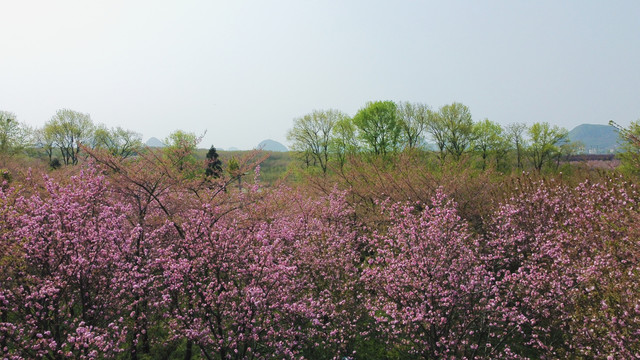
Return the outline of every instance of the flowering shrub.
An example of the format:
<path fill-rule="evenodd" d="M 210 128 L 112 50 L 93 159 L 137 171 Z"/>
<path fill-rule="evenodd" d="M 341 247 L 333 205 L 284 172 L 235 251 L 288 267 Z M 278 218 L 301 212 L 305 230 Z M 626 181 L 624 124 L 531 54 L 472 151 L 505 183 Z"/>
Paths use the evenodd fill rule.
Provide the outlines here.
<path fill-rule="evenodd" d="M 513 197 L 493 217 L 493 228 L 484 245 L 484 258 L 497 279 L 501 299 L 513 303 L 523 322 L 519 325 L 518 332 L 522 338 L 521 353 L 536 357 L 556 357 L 581 356 L 603 358 L 608 356 L 629 358 L 640 355 L 640 297 L 635 285 L 639 279 L 638 194 L 636 188 L 619 179 L 611 179 L 605 184 L 582 183 L 574 189 L 558 184 L 536 183 L 531 189 Z"/>
<path fill-rule="evenodd" d="M 122 322 L 124 304 L 118 302 L 117 268 L 122 264 L 123 252 L 130 238 L 129 227 L 123 214 L 127 212 L 127 208 L 110 202 L 110 194 L 105 179 L 89 169 L 74 177 L 69 185 L 62 186 L 50 179 L 46 180 L 45 189 L 30 196 L 2 193 L 4 231 L 2 235 L 2 249 L 6 251 L 3 255 L 0 274 L 2 286 L 0 294 L 0 309 L 2 316 L 0 327 L 0 341 L 4 353 L 17 358 L 65 357 L 84 358 L 115 355 L 121 348 L 125 334 Z"/>
<path fill-rule="evenodd" d="M 205 354 L 217 354 L 222 358 L 246 358 L 276 355 L 294 358 L 313 348 L 324 347 L 333 348 L 334 355 L 345 349 L 343 345 L 348 339 L 354 312 L 347 310 L 350 298 L 343 294 L 353 294 L 356 253 L 353 247 L 354 234 L 350 227 L 343 197 L 337 194 L 325 202 L 303 202 L 301 196 L 277 192 L 251 207 L 237 209 L 232 217 L 220 217 L 217 208 L 206 205 L 192 212 L 190 222 L 184 224 L 185 237 L 174 244 L 169 257 L 163 262 L 164 280 L 163 297 L 165 306 L 172 315 L 171 325 L 176 335 L 185 333 Z M 292 208 L 283 209 L 279 206 L 285 197 Z M 270 215 L 255 218 L 260 213 Z"/>
<path fill-rule="evenodd" d="M 167 358 L 250 359 L 281 358 L 465 358 L 469 359 L 572 358 L 631 358 L 640 356 L 640 245 L 639 195 L 635 186 L 616 178 L 570 187 L 560 183 L 523 181 L 506 202 L 487 205 L 481 232 L 460 214 L 459 207 L 441 187 L 429 201 L 381 201 L 369 207 L 380 212 L 367 219 L 355 210 L 353 193 L 334 190 L 314 196 L 286 187 L 263 188 L 257 183 L 237 189 L 223 178 L 216 182 L 182 178 L 169 167 L 158 165 L 149 171 L 143 163 L 104 162 L 106 170 L 92 163 L 64 183 L 45 177 L 41 186 L 6 184 L 0 190 L 0 358 L 17 359 L 60 358 Z"/>
<path fill-rule="evenodd" d="M 457 214 L 454 204 L 439 191 L 428 206 L 403 204 L 392 204 L 386 212 L 392 224 L 386 232 L 373 234 L 370 243 L 374 253 L 363 273 L 363 279 L 371 296 L 366 305 L 391 346 L 425 358 L 483 358 L 514 357 L 504 339 L 510 329 L 497 326 L 499 321 L 508 322 L 511 315 L 509 309 L 502 308 L 495 298 L 496 288 L 492 274 L 485 268 L 476 249 L 474 238 L 466 225 Z"/>

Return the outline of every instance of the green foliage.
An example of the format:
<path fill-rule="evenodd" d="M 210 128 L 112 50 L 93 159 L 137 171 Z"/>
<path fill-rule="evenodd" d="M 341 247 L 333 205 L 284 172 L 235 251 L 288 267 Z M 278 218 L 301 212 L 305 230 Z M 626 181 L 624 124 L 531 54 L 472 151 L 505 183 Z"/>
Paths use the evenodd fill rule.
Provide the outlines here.
<path fill-rule="evenodd" d="M 61 109 L 45 124 L 41 138 L 43 146 L 48 153 L 50 160 L 55 147 L 59 150 L 65 165 L 77 165 L 81 148 L 79 144 L 87 144 L 92 140 L 94 129 L 94 125 L 89 115 L 68 109 Z"/>
<path fill-rule="evenodd" d="M 487 161 L 490 156 L 494 156 L 496 160 L 496 167 L 504 157 L 506 155 L 509 145 L 503 134 L 503 130 L 500 125 L 485 118 L 484 120 L 474 124 L 473 129 L 473 149 L 480 154 L 482 163 L 482 169 L 485 169 L 487 165 Z"/>
<path fill-rule="evenodd" d="M 119 156 L 126 158 L 134 155 L 142 149 L 142 135 L 130 130 L 126 130 L 120 127 L 108 129 L 105 125 L 100 125 L 95 130 L 93 138 L 93 144 L 94 148 L 100 148 L 109 151 L 112 155 Z"/>
<path fill-rule="evenodd" d="M 375 102 L 369 102 L 364 108 L 360 109 L 354 117 L 353 121 L 358 130 L 358 135 L 369 151 L 376 155 L 384 155 L 395 152 L 398 149 L 400 136 L 402 128 L 397 117 L 397 107 L 395 103 L 391 101 L 377 101 Z"/>
<path fill-rule="evenodd" d="M 343 121 L 348 118 L 347 115 L 337 110 L 316 110 L 311 113 L 299 118 L 294 119 L 294 125 L 287 135 L 287 139 L 292 142 L 292 150 L 298 153 L 307 167 L 316 166 L 320 167 L 323 173 L 326 173 L 330 155 L 330 147 L 332 131 L 337 122 Z"/>
<path fill-rule="evenodd" d="M 438 157 L 439 167 L 447 166 L 447 160 L 455 162 L 461 161 L 484 170 L 492 169 L 508 174 L 512 169 L 525 170 L 532 168 L 539 172 L 544 168 L 558 172 L 564 159 L 582 150 L 581 144 L 569 142 L 566 130 L 546 123 L 537 123 L 530 127 L 522 123 L 513 123 L 504 128 L 500 125 L 487 119 L 474 123 L 470 110 L 466 105 L 456 102 L 441 107 L 435 112 L 423 103 L 379 101 L 368 103 L 351 119 L 335 110 L 316 111 L 294 120 L 294 127 L 289 131 L 288 136 L 302 169 L 301 176 L 327 175 L 335 171 L 342 172 L 349 162 L 360 160 L 364 154 L 380 155 L 388 160 L 391 153 L 395 156 L 403 151 L 422 152 L 430 158 Z M 426 144 L 434 144 L 437 151 L 432 152 Z M 430 163 L 426 168 L 431 168 L 434 164 Z"/>
<path fill-rule="evenodd" d="M 526 143 L 524 139 L 524 135 L 527 129 L 526 124 L 522 123 L 511 123 L 506 128 L 506 137 L 507 141 L 513 145 L 513 148 L 516 152 L 516 165 L 518 169 L 523 169 L 523 158 L 524 148 L 526 147 Z"/>
<path fill-rule="evenodd" d="M 283 179 L 288 175 L 289 165 L 293 160 L 289 152 L 272 152 L 260 165 L 260 182 L 267 185 L 272 185 Z"/>
<path fill-rule="evenodd" d="M 163 150 L 166 156 L 171 162 L 173 166 L 181 172 L 187 170 L 191 172 L 190 176 L 195 176 L 195 168 L 197 165 L 197 159 L 195 153 L 197 145 L 200 140 L 194 133 L 177 130 L 170 134 L 163 142 L 168 145 Z"/>
<path fill-rule="evenodd" d="M 469 108 L 461 103 L 454 102 L 450 105 L 442 106 L 439 111 L 437 120 L 444 128 L 444 140 L 445 147 L 448 153 L 453 156 L 454 160 L 459 160 L 463 153 L 468 150 L 473 140 L 474 135 L 473 128 L 473 122 Z"/>
<path fill-rule="evenodd" d="M 447 131 L 447 125 L 442 117 L 439 112 L 428 111 L 427 131 L 430 135 L 432 140 L 436 145 L 438 150 L 438 154 L 441 162 L 445 162 L 447 145 L 448 140 Z"/>
<path fill-rule="evenodd" d="M 334 157 L 340 168 L 341 168 L 345 165 L 347 157 L 354 154 L 358 151 L 358 145 L 356 139 L 356 128 L 351 118 L 346 117 L 338 121 L 337 121 L 332 130 L 332 135 L 330 143 L 330 152 Z"/>
<path fill-rule="evenodd" d="M 527 149 L 527 153 L 531 161 L 533 166 L 537 171 L 541 171 L 542 167 L 553 159 L 560 151 L 560 146 L 568 141 L 568 131 L 555 125 L 553 126 L 546 122 L 533 124 L 528 130 L 528 134 L 530 138 L 530 143 Z"/>
<path fill-rule="evenodd" d="M 620 144 L 621 152 L 617 155 L 621 162 L 621 170 L 626 173 L 636 175 L 640 175 L 640 119 L 630 123 L 632 124 L 626 129 L 618 127 L 621 133 L 622 143 Z M 612 125 L 616 126 L 616 123 L 611 122 Z"/>
<path fill-rule="evenodd" d="M 398 104 L 397 110 L 398 121 L 401 129 L 402 143 L 408 148 L 417 148 L 424 144 L 423 134 L 425 133 L 427 128 L 430 114 L 430 109 L 426 104 L 418 103 L 402 102 Z"/>
<path fill-rule="evenodd" d="M 236 157 L 234 156 L 232 156 L 229 160 L 227 164 L 227 170 L 232 176 L 237 175 L 236 173 L 239 169 L 239 163 Z"/>
<path fill-rule="evenodd" d="M 0 111 L 0 154 L 13 155 L 23 150 L 29 143 L 30 130 L 26 125 L 21 123 L 16 120 L 16 115 L 7 111 Z"/>
<path fill-rule="evenodd" d="M 231 178 L 237 180 L 238 186 L 238 187 L 241 191 L 242 188 L 242 179 L 243 173 L 241 172 L 241 168 L 240 163 L 236 157 L 237 156 L 232 156 L 229 160 L 227 164 L 227 171 Z"/>

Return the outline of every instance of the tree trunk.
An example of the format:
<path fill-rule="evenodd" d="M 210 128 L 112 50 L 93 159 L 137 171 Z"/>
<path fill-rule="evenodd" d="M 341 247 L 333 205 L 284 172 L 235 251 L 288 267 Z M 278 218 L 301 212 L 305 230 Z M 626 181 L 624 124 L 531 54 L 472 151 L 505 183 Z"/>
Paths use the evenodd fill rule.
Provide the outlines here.
<path fill-rule="evenodd" d="M 187 340 L 186 349 L 184 357 L 184 360 L 190 360 L 192 357 L 192 351 L 193 343 L 191 340 Z"/>

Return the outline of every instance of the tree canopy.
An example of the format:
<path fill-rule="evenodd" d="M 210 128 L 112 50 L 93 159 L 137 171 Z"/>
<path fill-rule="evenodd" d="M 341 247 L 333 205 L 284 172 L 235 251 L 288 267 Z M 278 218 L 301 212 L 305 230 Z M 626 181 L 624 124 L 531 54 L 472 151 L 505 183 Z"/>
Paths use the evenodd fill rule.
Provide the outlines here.
<path fill-rule="evenodd" d="M 622 170 L 628 173 L 636 174 L 640 174 L 640 119 L 630 123 L 632 124 L 627 128 L 620 128 L 615 122 L 611 121 L 610 124 L 617 127 L 621 135 L 621 149 L 624 150 L 617 155 L 621 159 Z"/>
<path fill-rule="evenodd" d="M 359 137 L 368 149 L 373 153 L 377 155 L 385 155 L 393 152 L 398 148 L 400 136 L 402 128 L 397 116 L 397 107 L 395 103 L 391 101 L 376 101 L 367 103 L 367 105 L 359 110 L 354 117 L 353 121 L 357 128 Z"/>
<path fill-rule="evenodd" d="M 455 102 L 449 105 L 445 105 L 441 107 L 438 113 L 439 120 L 444 128 L 444 142 L 447 152 L 453 156 L 455 160 L 458 160 L 464 152 L 468 150 L 473 140 L 474 135 L 473 128 L 473 123 L 471 113 L 468 107 L 461 103 Z"/>
<path fill-rule="evenodd" d="M 484 120 L 474 124 L 473 131 L 474 135 L 473 148 L 479 153 L 482 160 L 482 169 L 486 168 L 487 159 L 490 155 L 494 155 L 496 158 L 496 162 L 498 162 L 506 152 L 508 146 L 507 141 L 503 136 L 503 130 L 500 125 L 485 118 Z"/>
<path fill-rule="evenodd" d="M 0 111 L 0 154 L 5 154 L 12 155 L 24 149 L 30 143 L 29 134 L 29 130 L 27 126 L 19 122 L 15 114 L 7 111 Z"/>
<path fill-rule="evenodd" d="M 430 109 L 427 105 L 422 103 L 401 102 L 397 104 L 398 120 L 401 131 L 402 140 L 404 145 L 409 148 L 415 148 L 424 145 L 423 135 L 427 129 L 429 118 Z"/>
<path fill-rule="evenodd" d="M 195 153 L 196 147 L 200 140 L 194 133 L 180 130 L 176 130 L 167 137 L 164 142 L 167 146 L 164 148 L 164 152 L 174 166 L 180 171 L 184 170 L 188 167 L 192 167 L 196 162 Z"/>
<path fill-rule="evenodd" d="M 287 134 L 287 139 L 293 143 L 292 149 L 299 152 L 303 155 L 308 166 L 319 166 L 323 173 L 326 173 L 330 155 L 330 146 L 332 131 L 336 123 L 347 118 L 347 115 L 337 110 L 329 109 L 331 110 L 316 110 L 311 113 L 295 119 L 293 127 Z"/>
<path fill-rule="evenodd" d="M 530 140 L 530 144 L 527 149 L 528 155 L 534 167 L 539 172 L 545 164 L 550 161 L 555 154 L 559 151 L 559 146 L 568 140 L 568 133 L 566 129 L 556 126 L 552 126 L 547 122 L 535 123 L 528 129 L 528 133 Z"/>
<path fill-rule="evenodd" d="M 45 125 L 44 130 L 44 138 L 51 142 L 52 146 L 59 149 L 65 165 L 76 165 L 78 162 L 78 156 L 81 149 L 80 144 L 90 142 L 94 131 L 94 125 L 88 113 L 83 113 L 68 109 L 59 109 L 56 113 Z"/>
<path fill-rule="evenodd" d="M 126 130 L 120 127 L 112 128 L 110 129 L 103 125 L 99 125 L 95 130 L 93 138 L 94 147 L 108 150 L 111 154 L 125 158 L 132 156 L 142 148 L 142 138 L 141 134 L 130 130 Z"/>

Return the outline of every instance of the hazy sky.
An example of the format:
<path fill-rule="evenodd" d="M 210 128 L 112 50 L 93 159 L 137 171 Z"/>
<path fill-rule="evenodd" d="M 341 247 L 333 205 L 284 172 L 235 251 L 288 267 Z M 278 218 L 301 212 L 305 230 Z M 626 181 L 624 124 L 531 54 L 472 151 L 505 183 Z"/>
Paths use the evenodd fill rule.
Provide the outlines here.
<path fill-rule="evenodd" d="M 206 134 L 200 147 L 251 149 L 267 137 L 286 144 L 286 133 L 295 118 L 317 109 L 338 109 L 352 115 L 369 100 L 420 101 L 436 109 L 455 100 L 469 106 L 475 121 L 486 117 L 499 123 L 547 121 L 570 129 L 582 123 L 606 124 L 611 118 L 623 125 L 640 118 L 640 1 L 417 1 L 285 0 L 173 1 L 0 0 L 0 110 L 15 112 L 19 120 L 40 128 L 60 107 L 90 114 L 94 122 L 139 131 L 145 140 L 152 136 L 162 139 L 176 129 Z"/>

